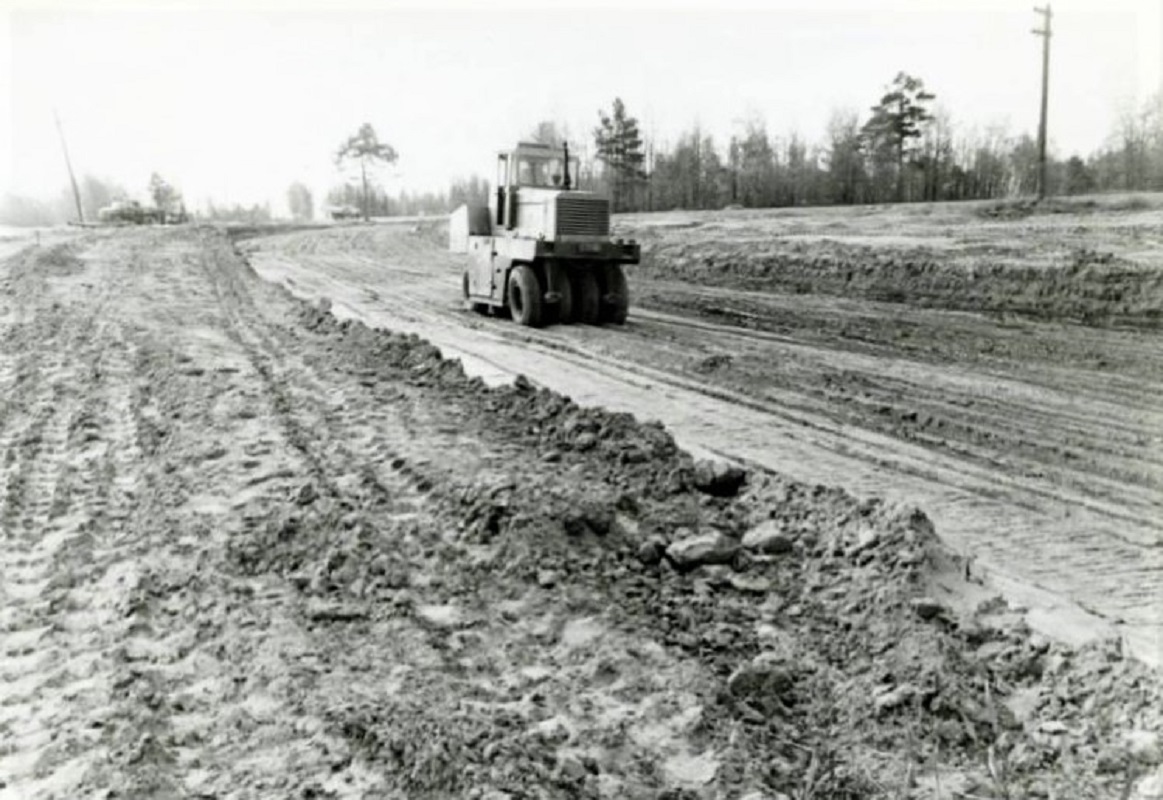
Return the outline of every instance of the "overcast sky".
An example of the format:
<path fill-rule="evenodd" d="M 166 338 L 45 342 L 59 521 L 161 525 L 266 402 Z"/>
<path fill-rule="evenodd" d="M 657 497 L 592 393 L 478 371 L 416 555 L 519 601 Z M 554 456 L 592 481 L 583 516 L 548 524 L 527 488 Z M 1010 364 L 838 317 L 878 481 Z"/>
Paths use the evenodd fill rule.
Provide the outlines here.
<path fill-rule="evenodd" d="M 578 144 L 588 144 L 598 111 L 620 95 L 646 131 L 665 145 L 697 121 L 723 145 L 747 116 L 764 120 L 772 136 L 795 132 L 817 142 L 833 109 L 868 110 L 900 69 L 922 78 L 961 129 L 1005 123 L 1011 133 L 1036 133 L 1041 55 L 1032 0 L 901 0 L 773 2 L 727 11 L 689 2 L 682 12 L 630 1 L 569 9 L 544 0 L 529 7 L 444 4 L 438 11 L 418 11 L 387 3 L 331 12 L 320 6 L 242 3 L 246 11 L 227 10 L 224 3 L 93 4 L 85 12 L 42 3 L 0 0 L 0 58 L 0 101 L 0 189 L 48 197 L 68 182 L 53 122 L 54 107 L 61 116 L 76 172 L 108 177 L 142 194 L 152 170 L 172 180 L 195 206 L 205 201 L 282 203 L 288 183 L 301 179 L 319 192 L 340 181 L 330 154 L 365 120 L 399 151 L 400 160 L 388 188 L 443 188 L 451 178 L 475 172 L 490 177 L 495 153 L 529 132 L 541 118 L 563 121 Z M 1055 152 L 1088 154 L 1102 145 L 1122 109 L 1160 91 L 1161 0 L 1058 0 L 1054 5 L 1049 126 Z"/>

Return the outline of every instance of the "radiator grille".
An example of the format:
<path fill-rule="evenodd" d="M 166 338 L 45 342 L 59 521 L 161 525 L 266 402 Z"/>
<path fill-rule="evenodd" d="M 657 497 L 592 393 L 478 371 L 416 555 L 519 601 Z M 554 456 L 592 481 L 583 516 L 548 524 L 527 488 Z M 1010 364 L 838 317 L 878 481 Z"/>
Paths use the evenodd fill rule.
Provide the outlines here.
<path fill-rule="evenodd" d="M 606 199 L 598 197 L 580 197 L 563 194 L 556 197 L 556 235 L 576 235 L 607 236 L 609 232 L 609 205 Z"/>

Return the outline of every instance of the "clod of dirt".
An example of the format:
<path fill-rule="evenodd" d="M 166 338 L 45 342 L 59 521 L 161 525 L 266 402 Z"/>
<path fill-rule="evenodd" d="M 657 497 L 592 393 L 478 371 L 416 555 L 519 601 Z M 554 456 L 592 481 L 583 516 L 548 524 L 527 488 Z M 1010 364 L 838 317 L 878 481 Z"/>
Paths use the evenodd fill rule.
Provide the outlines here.
<path fill-rule="evenodd" d="M 945 608 L 942 604 L 930 597 L 919 597 L 911 600 L 910 604 L 914 612 L 919 617 L 924 620 L 931 620 L 947 613 Z"/>
<path fill-rule="evenodd" d="M 642 563 L 647 566 L 655 566 L 661 562 L 666 552 L 667 546 L 665 541 L 658 537 L 651 537 L 641 544 L 637 552 L 637 556 Z"/>
<path fill-rule="evenodd" d="M 297 504 L 301 506 L 311 505 L 319 496 L 318 492 L 313 483 L 306 483 L 300 489 L 297 494 L 295 499 Z"/>
<path fill-rule="evenodd" d="M 910 683 L 906 683 L 896 686 L 885 686 L 874 696 L 874 705 L 878 715 L 898 708 L 910 702 L 918 693 L 917 688 Z"/>
<path fill-rule="evenodd" d="M 702 359 L 695 367 L 697 371 L 704 373 L 711 373 L 730 366 L 735 358 L 729 354 L 715 354 Z"/>
<path fill-rule="evenodd" d="M 739 467 L 721 462 L 706 460 L 700 460 L 695 464 L 694 475 L 694 485 L 697 490 L 716 497 L 733 497 L 738 494 L 746 478 L 746 472 Z"/>
<path fill-rule="evenodd" d="M 784 661 L 782 654 L 767 652 L 759 655 L 733 672 L 728 680 L 728 690 L 737 698 L 762 702 L 771 699 L 780 699 L 791 691 L 795 682 L 794 674 Z"/>
<path fill-rule="evenodd" d="M 783 554 L 791 552 L 793 548 L 793 540 L 784 533 L 779 522 L 775 520 L 768 520 L 747 531 L 742 538 L 741 543 L 744 548 L 761 554 Z"/>
<path fill-rule="evenodd" d="M 567 514 L 562 520 L 563 528 L 568 535 L 579 536 L 591 533 L 600 536 L 608 534 L 614 522 L 614 513 L 612 509 L 593 503 L 587 503 L 580 508 Z"/>
<path fill-rule="evenodd" d="M 324 599 L 316 597 L 310 597 L 305 611 L 308 618 L 314 622 L 348 622 L 367 618 L 369 614 L 367 607 L 361 604 L 356 604 Z"/>
<path fill-rule="evenodd" d="M 689 571 L 704 565 L 729 564 L 734 560 L 740 548 L 739 542 L 720 532 L 714 532 L 682 537 L 671 543 L 666 549 L 665 556 L 675 568 L 681 571 Z"/>

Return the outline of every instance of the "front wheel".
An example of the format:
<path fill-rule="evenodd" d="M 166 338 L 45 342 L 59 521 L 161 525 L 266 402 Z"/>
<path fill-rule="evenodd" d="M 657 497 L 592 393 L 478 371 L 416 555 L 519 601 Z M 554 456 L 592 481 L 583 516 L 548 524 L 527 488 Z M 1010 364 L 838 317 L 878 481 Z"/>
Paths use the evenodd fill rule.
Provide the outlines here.
<path fill-rule="evenodd" d="M 508 299 L 513 319 L 525 326 L 536 327 L 542 323 L 542 289 L 535 273 L 528 265 L 522 264 L 513 268 L 509 278 L 508 289 Z"/>

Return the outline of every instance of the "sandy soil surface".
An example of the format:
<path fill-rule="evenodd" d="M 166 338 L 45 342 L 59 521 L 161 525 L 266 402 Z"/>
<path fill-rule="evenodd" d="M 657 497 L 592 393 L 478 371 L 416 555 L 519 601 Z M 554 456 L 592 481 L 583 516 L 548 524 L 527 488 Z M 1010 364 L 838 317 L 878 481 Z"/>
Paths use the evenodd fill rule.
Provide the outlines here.
<path fill-rule="evenodd" d="M 219 230 L 138 230 L 90 233 L 53 247 L 27 248 L 0 264 L 0 797 L 792 798 L 1153 796 L 1163 779 L 1158 675 L 1125 655 L 1118 637 L 1075 648 L 1030 633 L 1020 614 L 965 575 L 967 565 L 941 544 L 924 512 L 774 475 L 693 461 L 662 427 L 577 402 L 524 380 L 489 388 L 420 338 L 347 321 L 260 278 Z M 417 272 L 432 247 L 416 243 Z"/>
<path fill-rule="evenodd" d="M 360 227 L 250 239 L 242 243 L 258 272 L 308 299 L 328 298 L 338 315 L 421 334 L 488 380 L 504 381 L 519 373 L 579 400 L 663 421 L 686 448 L 768 468 L 786 476 L 922 506 L 945 541 L 972 560 L 971 570 L 1031 610 L 1029 621 L 1045 633 L 1076 643 L 1117 630 L 1132 651 L 1153 664 L 1163 663 L 1161 573 L 1163 566 L 1163 366 L 1158 333 L 1138 314 L 1124 327 L 1049 320 L 1079 293 L 1056 282 L 1023 290 L 1043 304 L 1026 312 L 949 310 L 930 307 L 946 296 L 969 304 L 954 278 L 968 269 L 999 276 L 976 295 L 994 305 L 1009 294 L 1016 270 L 1029 281 L 1060 267 L 1068 271 L 1083 241 L 1103 252 L 1090 277 L 1125 276 L 1124 262 L 1139 261 L 1143 279 L 1127 284 L 1128 296 L 1160 302 L 1163 292 L 1151 289 L 1163 271 L 1147 263 L 1163 255 L 1154 215 L 1138 210 L 983 221 L 979 206 L 806 212 L 643 215 L 622 220 L 620 230 L 646 242 L 645 265 L 633 274 L 634 314 L 625 328 L 555 327 L 536 331 L 464 312 L 454 291 L 461 262 L 440 249 L 440 229 L 429 226 Z M 734 254 L 799 249 L 804 237 L 821 235 L 811 249 L 817 262 L 840 263 L 855 247 L 870 251 L 871 263 L 906 262 L 923 250 L 932 263 L 927 284 L 905 273 L 892 290 L 901 302 L 828 295 L 828 270 L 801 260 L 783 263 L 780 285 L 759 289 Z M 1092 322 L 1124 301 L 1109 292 L 1105 308 L 1088 301 Z M 813 293 L 786 294 L 779 286 L 810 283 Z M 724 274 L 707 272 L 706 263 L 734 265 Z"/>

